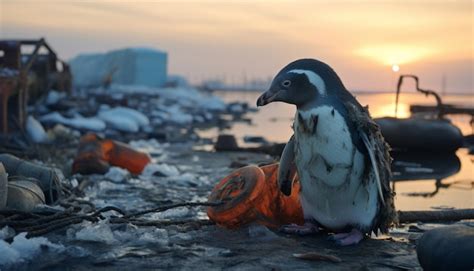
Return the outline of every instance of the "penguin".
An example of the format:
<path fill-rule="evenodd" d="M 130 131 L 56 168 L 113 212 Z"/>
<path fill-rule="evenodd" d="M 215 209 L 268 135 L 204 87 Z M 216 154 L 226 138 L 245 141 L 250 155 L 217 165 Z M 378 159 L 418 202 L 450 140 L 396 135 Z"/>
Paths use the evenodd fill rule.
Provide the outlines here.
<path fill-rule="evenodd" d="M 387 233 L 389 228 L 396 222 L 396 213 L 394 205 L 394 195 L 390 187 L 391 172 L 390 168 L 391 158 L 389 152 L 390 148 L 384 139 L 377 124 L 371 118 L 367 107 L 363 107 L 345 87 L 336 72 L 326 63 L 313 59 L 299 59 L 287 65 L 274 78 L 269 89 L 258 98 L 256 106 L 264 106 L 273 102 L 283 102 L 297 106 L 292 128 L 294 133 L 287 143 L 281 156 L 278 177 L 279 189 L 287 196 L 291 194 L 292 181 L 290 177 L 295 167 L 300 181 L 300 199 L 305 219 L 305 225 L 284 225 L 281 230 L 286 233 L 307 234 L 318 232 L 321 227 L 331 232 L 330 239 L 343 246 L 357 244 L 369 233 Z"/>

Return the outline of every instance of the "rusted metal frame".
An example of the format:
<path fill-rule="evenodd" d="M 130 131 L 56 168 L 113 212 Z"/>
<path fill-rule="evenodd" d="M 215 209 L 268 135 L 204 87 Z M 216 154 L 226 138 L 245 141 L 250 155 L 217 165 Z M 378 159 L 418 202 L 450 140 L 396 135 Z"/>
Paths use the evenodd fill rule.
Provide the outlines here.
<path fill-rule="evenodd" d="M 398 110 L 398 105 L 399 97 L 401 90 L 402 83 L 404 78 L 413 78 L 415 81 L 415 86 L 417 91 L 422 93 L 428 96 L 430 95 L 435 97 L 437 104 L 436 106 L 438 111 L 438 119 L 442 119 L 443 115 L 444 115 L 443 108 L 443 103 L 441 98 L 438 93 L 432 90 L 421 89 L 419 86 L 419 78 L 415 75 L 409 74 L 405 74 L 407 75 L 400 75 L 397 86 L 396 96 L 395 111 L 395 116 L 397 116 Z"/>

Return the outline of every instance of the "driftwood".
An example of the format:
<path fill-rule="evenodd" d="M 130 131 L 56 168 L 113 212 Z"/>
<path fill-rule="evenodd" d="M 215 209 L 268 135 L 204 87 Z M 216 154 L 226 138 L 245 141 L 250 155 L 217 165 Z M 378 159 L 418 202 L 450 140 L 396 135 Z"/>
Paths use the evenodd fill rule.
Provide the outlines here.
<path fill-rule="evenodd" d="M 414 211 L 398 211 L 399 223 L 425 222 L 446 222 L 463 220 L 470 219 L 474 219 L 474 209 L 452 209 L 452 210 Z"/>

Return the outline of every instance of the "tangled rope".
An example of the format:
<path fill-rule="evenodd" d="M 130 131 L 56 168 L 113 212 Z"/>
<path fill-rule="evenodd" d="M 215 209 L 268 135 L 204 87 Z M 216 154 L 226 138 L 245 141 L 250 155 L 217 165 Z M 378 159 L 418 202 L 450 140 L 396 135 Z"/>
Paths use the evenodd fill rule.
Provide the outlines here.
<path fill-rule="evenodd" d="M 152 220 L 141 218 L 140 217 L 146 214 L 163 212 L 170 209 L 181 207 L 212 206 L 216 206 L 222 204 L 221 202 L 186 202 L 164 205 L 152 209 L 128 213 L 120 208 L 112 206 L 108 206 L 98 209 L 91 202 L 73 197 L 70 197 L 57 203 L 66 210 L 56 210 L 52 208 L 35 212 L 23 212 L 15 210 L 0 210 L 0 228 L 7 226 L 11 227 L 18 233 L 23 232 L 27 232 L 26 238 L 29 238 L 44 235 L 48 233 L 62 229 L 71 225 L 78 224 L 84 221 L 89 221 L 95 223 L 106 218 L 101 214 L 112 211 L 117 212 L 120 216 L 110 216 L 109 222 L 115 224 L 132 224 L 138 226 L 149 226 L 162 227 L 172 225 L 179 225 L 188 224 L 200 226 L 213 225 L 212 221 L 204 219 L 166 220 Z"/>

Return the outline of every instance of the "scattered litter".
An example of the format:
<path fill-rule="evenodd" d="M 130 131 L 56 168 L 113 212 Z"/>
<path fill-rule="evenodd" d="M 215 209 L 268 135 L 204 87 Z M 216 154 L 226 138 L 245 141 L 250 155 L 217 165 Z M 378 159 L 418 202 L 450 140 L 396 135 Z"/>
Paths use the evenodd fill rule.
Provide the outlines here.
<path fill-rule="evenodd" d="M 77 155 L 74 160 L 72 167 L 73 173 L 90 174 L 96 173 L 103 174 L 107 172 L 110 165 L 121 167 L 126 169 L 134 174 L 140 174 L 146 166 L 150 163 L 151 159 L 148 154 L 135 150 L 130 146 L 124 143 L 108 139 L 103 139 L 92 132 L 81 137 Z"/>

